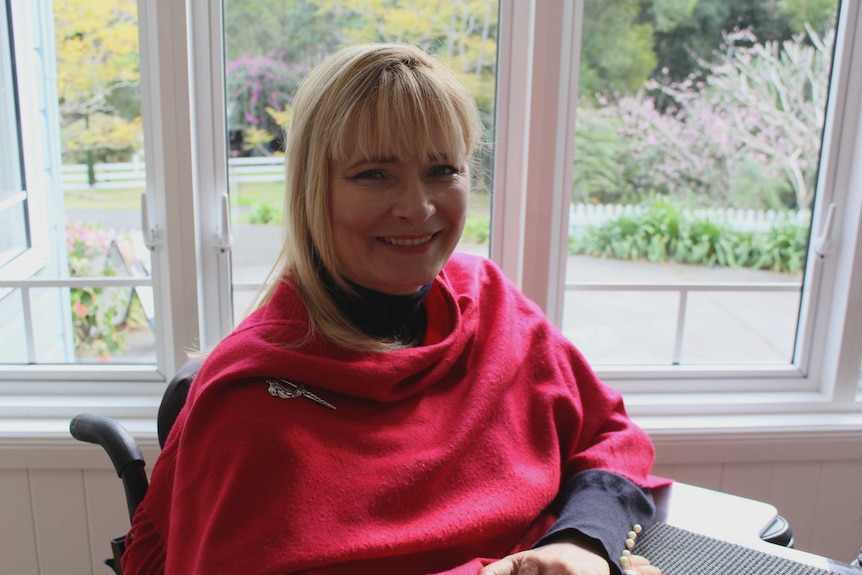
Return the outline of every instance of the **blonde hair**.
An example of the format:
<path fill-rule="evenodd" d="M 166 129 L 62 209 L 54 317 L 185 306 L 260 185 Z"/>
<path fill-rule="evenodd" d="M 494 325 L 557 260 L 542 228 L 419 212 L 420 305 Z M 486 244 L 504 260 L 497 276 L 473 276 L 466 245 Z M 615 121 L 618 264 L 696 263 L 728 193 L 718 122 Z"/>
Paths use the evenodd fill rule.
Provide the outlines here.
<path fill-rule="evenodd" d="M 299 346 L 318 333 L 343 347 L 359 351 L 384 351 L 400 347 L 399 342 L 379 341 L 363 333 L 345 317 L 328 292 L 320 273 L 327 273 L 339 288 L 351 293 L 334 252 L 330 217 L 329 168 L 333 161 L 344 160 L 351 151 L 358 149 L 371 158 L 396 150 L 443 151 L 452 159 L 471 163 L 481 135 L 481 124 L 474 99 L 452 73 L 436 60 L 414 46 L 398 44 L 368 44 L 347 47 L 328 57 L 305 78 L 293 102 L 293 117 L 286 134 L 286 190 L 283 209 L 284 241 L 280 254 L 257 298 L 256 308 L 269 300 L 281 281 L 290 281 L 302 296 L 309 316 L 309 332 L 303 341 L 286 343 Z M 445 150 L 434 150 L 434 144 L 444 146 Z"/>

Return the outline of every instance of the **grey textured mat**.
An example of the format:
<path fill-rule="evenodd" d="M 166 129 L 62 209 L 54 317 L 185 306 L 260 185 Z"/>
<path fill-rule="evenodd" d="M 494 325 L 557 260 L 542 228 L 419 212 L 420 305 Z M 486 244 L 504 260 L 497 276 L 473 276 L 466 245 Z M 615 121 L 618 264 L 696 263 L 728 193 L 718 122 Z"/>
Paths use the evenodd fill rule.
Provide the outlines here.
<path fill-rule="evenodd" d="M 647 557 L 653 565 L 659 567 L 664 575 L 826 575 L 852 573 L 862 573 L 862 571 L 850 570 L 831 571 L 771 555 L 767 553 L 697 534 L 662 523 L 657 523 L 640 534 L 632 552 Z"/>

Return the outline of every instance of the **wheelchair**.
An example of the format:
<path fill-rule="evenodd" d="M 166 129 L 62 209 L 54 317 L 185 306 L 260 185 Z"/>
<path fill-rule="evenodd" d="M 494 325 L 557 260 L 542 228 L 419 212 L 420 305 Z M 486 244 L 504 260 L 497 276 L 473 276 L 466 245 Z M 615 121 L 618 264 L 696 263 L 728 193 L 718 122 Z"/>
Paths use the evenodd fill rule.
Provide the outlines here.
<path fill-rule="evenodd" d="M 121 424 L 107 417 L 89 414 L 81 414 L 72 419 L 70 426 L 71 435 L 77 440 L 100 445 L 108 454 L 119 477 L 123 482 L 130 521 L 147 491 L 148 483 L 142 452 L 133 437 Z M 157 434 L 160 447 L 164 448 L 169 433 L 180 411 L 185 403 L 190 385 L 203 360 L 195 359 L 184 364 L 172 379 L 164 392 L 157 416 Z M 793 536 L 788 521 L 779 515 L 761 535 L 762 540 L 782 546 L 793 547 Z M 125 535 L 110 540 L 112 557 L 105 560 L 106 565 L 112 568 L 115 574 L 122 575 L 120 559 L 125 550 Z"/>
<path fill-rule="evenodd" d="M 72 419 L 70 425 L 70 433 L 76 440 L 99 445 L 108 453 L 118 477 L 122 479 L 130 521 L 148 489 L 148 482 L 143 455 L 137 443 L 130 433 L 118 422 L 107 417 L 90 414 L 81 414 Z M 204 359 L 193 359 L 183 365 L 169 383 L 163 395 L 157 415 L 157 432 L 160 448 L 164 448 L 165 443 L 172 427 L 180 411 L 185 403 L 190 384 Z M 125 550 L 125 535 L 114 538 L 110 541 L 112 556 L 104 561 L 117 575 L 122 575 L 120 559 Z"/>

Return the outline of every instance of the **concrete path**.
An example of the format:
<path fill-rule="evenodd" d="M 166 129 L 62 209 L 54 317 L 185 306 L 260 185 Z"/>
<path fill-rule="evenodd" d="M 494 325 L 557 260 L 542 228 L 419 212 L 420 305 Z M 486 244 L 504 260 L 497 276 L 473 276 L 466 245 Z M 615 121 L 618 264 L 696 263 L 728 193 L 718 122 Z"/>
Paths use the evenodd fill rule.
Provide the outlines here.
<path fill-rule="evenodd" d="M 792 359 L 800 297 L 799 291 L 742 293 L 694 292 L 689 294 L 680 362 L 684 365 L 763 363 L 786 366 Z M 680 297 L 677 292 L 643 291 L 570 291 L 566 293 L 562 328 L 594 365 L 670 364 L 673 357 Z M 801 283 L 801 273 L 793 276 L 753 270 L 623 261 L 572 255 L 567 262 L 567 282 L 632 283 L 680 283 L 691 284 L 714 283 Z M 232 255 L 234 282 L 259 284 L 266 276 L 278 253 L 281 238 L 279 226 L 235 225 Z M 129 333 L 129 346 L 143 349 L 129 349 L 129 357 L 152 353 L 151 335 Z M 236 291 L 234 299 L 236 317 L 241 317 L 254 294 L 254 290 Z M 135 216 L 114 215 L 118 229 L 135 228 Z M 487 246 L 467 246 L 459 249 L 487 256 Z M 111 219 L 100 213 L 100 221 L 109 226 Z"/>

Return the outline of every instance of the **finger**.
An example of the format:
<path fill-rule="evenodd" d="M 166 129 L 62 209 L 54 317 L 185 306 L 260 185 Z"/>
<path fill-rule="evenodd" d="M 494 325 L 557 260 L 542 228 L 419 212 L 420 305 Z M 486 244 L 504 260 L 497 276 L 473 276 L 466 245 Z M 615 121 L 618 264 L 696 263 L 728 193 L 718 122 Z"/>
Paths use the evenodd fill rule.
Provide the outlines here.
<path fill-rule="evenodd" d="M 479 575 L 517 575 L 517 565 L 511 557 L 507 557 L 503 559 L 490 564 L 484 567 L 479 573 Z"/>
<path fill-rule="evenodd" d="M 539 564 L 527 555 L 520 553 L 505 558 L 489 565 L 482 570 L 479 575 L 539 575 L 541 570 Z"/>
<path fill-rule="evenodd" d="M 624 575 L 661 575 L 661 570 L 654 566 L 648 565 L 636 567 L 629 567 L 623 570 L 622 573 Z"/>
<path fill-rule="evenodd" d="M 658 568 L 650 564 L 649 560 L 640 556 L 631 556 L 631 560 L 628 566 L 622 571 L 623 575 L 661 575 L 661 570 Z"/>
<path fill-rule="evenodd" d="M 646 557 L 638 555 L 630 555 L 629 557 L 630 563 L 633 567 L 637 567 L 646 565 L 650 565 L 650 561 Z"/>

